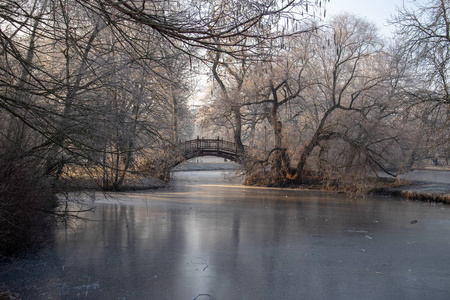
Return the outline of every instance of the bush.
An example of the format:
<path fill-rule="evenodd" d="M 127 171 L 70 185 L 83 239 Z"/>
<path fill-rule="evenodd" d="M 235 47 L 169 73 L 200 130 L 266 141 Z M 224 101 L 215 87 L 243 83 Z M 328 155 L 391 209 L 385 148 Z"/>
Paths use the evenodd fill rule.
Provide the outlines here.
<path fill-rule="evenodd" d="M 54 221 L 53 217 L 49 214 L 56 205 L 57 201 L 50 184 L 37 170 L 39 170 L 35 163 L 23 161 L 9 157 L 9 161 L 0 161 L 0 241 L 0 258 L 27 251 L 31 251 L 47 242 L 51 234 Z"/>

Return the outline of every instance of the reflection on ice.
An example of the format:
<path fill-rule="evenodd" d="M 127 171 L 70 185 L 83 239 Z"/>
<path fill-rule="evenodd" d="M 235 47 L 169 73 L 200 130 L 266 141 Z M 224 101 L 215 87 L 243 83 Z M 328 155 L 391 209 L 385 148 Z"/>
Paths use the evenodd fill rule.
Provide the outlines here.
<path fill-rule="evenodd" d="M 449 291 L 447 283 L 450 260 L 446 259 L 450 243 L 450 212 L 447 206 L 424 204 L 386 198 L 354 198 L 328 193 L 262 188 L 247 188 L 219 172 L 188 172 L 174 174 L 175 181 L 170 188 L 160 190 L 98 195 L 96 212 L 84 214 L 92 221 L 78 223 L 70 229 L 62 229 L 53 248 L 40 255 L 40 260 L 23 262 L 27 267 L 4 276 L 6 284 L 19 290 L 27 298 L 71 299 L 76 298 L 106 299 L 202 299 L 208 295 L 213 299 L 302 299 L 347 298 L 381 299 L 408 295 L 408 299 L 441 298 L 443 292 Z M 410 220 L 418 220 L 417 224 L 411 224 Z"/>

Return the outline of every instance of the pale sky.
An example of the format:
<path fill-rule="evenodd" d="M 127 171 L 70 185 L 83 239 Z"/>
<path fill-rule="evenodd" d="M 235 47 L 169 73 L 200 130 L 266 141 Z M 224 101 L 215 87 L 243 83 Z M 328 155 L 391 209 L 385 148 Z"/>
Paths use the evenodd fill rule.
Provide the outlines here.
<path fill-rule="evenodd" d="M 327 18 L 340 13 L 347 12 L 352 13 L 366 19 L 367 20 L 376 24 L 379 29 L 381 34 L 389 37 L 394 30 L 393 26 L 387 26 L 387 19 L 396 14 L 396 7 L 403 7 L 404 4 L 407 7 L 413 7 L 415 3 L 426 3 L 428 0 L 329 0 L 331 1 L 326 0 Z"/>

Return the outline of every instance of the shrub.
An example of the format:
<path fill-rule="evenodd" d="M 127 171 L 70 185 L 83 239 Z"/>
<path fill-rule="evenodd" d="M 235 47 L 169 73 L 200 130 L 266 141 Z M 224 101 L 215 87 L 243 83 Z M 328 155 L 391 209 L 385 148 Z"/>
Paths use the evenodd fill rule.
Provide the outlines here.
<path fill-rule="evenodd" d="M 0 241 L 0 257 L 8 256 L 26 251 L 31 251 L 42 245 L 48 240 L 51 235 L 54 220 L 50 213 L 56 205 L 57 198 L 52 191 L 50 183 L 45 177 L 41 176 L 37 165 L 30 160 L 25 162 L 23 159 L 10 159 L 6 161 L 3 155 L 3 159 L 0 163 Z"/>

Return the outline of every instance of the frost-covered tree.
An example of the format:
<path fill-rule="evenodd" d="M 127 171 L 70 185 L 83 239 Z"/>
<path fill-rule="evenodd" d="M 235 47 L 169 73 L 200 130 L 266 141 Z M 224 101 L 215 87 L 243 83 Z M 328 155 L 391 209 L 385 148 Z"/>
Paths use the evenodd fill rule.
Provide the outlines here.
<path fill-rule="evenodd" d="M 432 0 L 422 4 L 417 4 L 410 8 L 403 8 L 398 11 L 398 15 L 391 22 L 396 25 L 397 53 L 399 57 L 399 66 L 404 72 L 404 76 L 399 85 L 399 98 L 404 100 L 406 109 L 411 119 L 416 118 L 420 120 L 423 125 L 421 131 L 426 138 L 419 143 L 425 147 L 413 149 L 418 152 L 422 152 L 424 156 L 444 155 L 448 162 L 450 137 L 449 124 L 450 100 L 450 2 L 443 0 Z"/>

